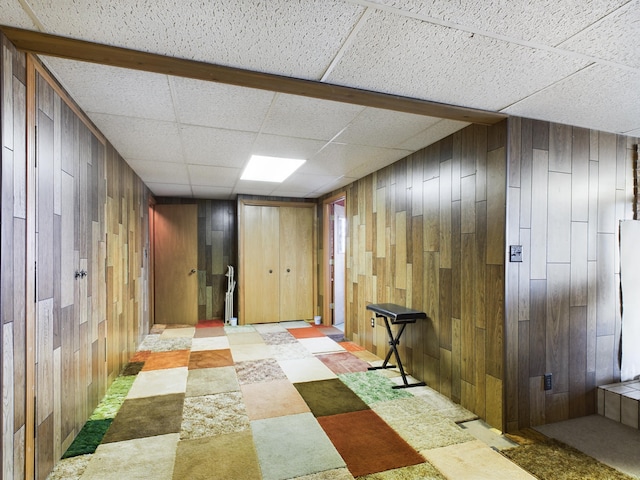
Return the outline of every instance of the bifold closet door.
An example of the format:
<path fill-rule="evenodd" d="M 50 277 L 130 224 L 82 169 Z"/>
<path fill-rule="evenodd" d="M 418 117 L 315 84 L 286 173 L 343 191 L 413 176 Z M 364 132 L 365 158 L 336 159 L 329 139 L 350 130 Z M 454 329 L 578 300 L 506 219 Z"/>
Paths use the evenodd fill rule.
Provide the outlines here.
<path fill-rule="evenodd" d="M 313 318 L 313 209 L 300 207 L 280 207 L 280 317 L 281 321 L 308 319 Z"/>
<path fill-rule="evenodd" d="M 244 289 L 244 324 L 278 322 L 280 318 L 280 258 L 280 220 L 279 207 L 246 205 L 244 209 L 243 231 L 244 239 L 243 257 L 245 278 L 239 279 Z"/>

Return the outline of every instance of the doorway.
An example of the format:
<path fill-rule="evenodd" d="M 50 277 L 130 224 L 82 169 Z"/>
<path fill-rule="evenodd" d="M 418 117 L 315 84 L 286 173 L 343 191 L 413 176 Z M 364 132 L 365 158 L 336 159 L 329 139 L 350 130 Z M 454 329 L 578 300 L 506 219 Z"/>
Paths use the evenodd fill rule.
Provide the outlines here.
<path fill-rule="evenodd" d="M 323 202 L 324 224 L 324 279 L 324 303 L 323 307 L 326 324 L 330 324 L 344 331 L 345 325 L 346 299 L 346 240 L 347 232 L 346 199 L 345 193 L 341 193 L 328 199 Z"/>

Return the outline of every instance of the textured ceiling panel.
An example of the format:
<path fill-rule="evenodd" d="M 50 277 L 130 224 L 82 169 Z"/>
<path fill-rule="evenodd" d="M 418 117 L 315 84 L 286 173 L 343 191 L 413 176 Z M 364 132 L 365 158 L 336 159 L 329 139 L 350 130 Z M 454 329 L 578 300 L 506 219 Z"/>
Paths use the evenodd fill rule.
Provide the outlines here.
<path fill-rule="evenodd" d="M 346 104 L 284 94 L 278 94 L 264 124 L 262 131 L 264 133 L 302 138 L 322 140 L 329 140 L 341 131 L 345 124 L 354 119 L 365 107 L 356 105 Z"/>
<path fill-rule="evenodd" d="M 158 196 L 181 197 L 191 198 L 192 192 L 193 188 L 188 185 L 182 185 L 162 183 L 146 183 L 147 185 L 153 193 Z"/>
<path fill-rule="evenodd" d="M 260 134 L 253 145 L 252 154 L 290 158 L 310 159 L 318 152 L 322 149 L 326 142 L 324 141 L 264 134 Z"/>
<path fill-rule="evenodd" d="M 640 0 L 634 0 L 622 8 L 586 29 L 561 45 L 562 48 L 590 55 L 640 69 Z"/>
<path fill-rule="evenodd" d="M 328 78 L 329 82 L 460 105 L 492 110 L 498 110 L 582 68 L 586 62 L 546 51 L 531 48 L 457 30 L 379 12 L 370 16 L 350 48 L 345 53 Z"/>
<path fill-rule="evenodd" d="M 171 162 L 184 162 L 177 124 L 173 123 L 152 120 L 138 119 L 129 117 L 109 115 L 98 113 L 91 113 L 90 118 L 126 160 L 132 159 Z"/>
<path fill-rule="evenodd" d="M 230 199 L 232 192 L 232 187 L 223 187 L 201 186 L 192 186 L 192 190 L 194 198 L 211 199 Z"/>
<path fill-rule="evenodd" d="M 341 143 L 348 143 L 390 148 L 394 148 L 415 135 L 438 122 L 441 119 L 425 116 L 408 114 L 387 110 L 367 108 L 358 115 L 334 141 Z"/>
<path fill-rule="evenodd" d="M 139 160 L 129 160 L 129 164 L 137 174 L 143 178 L 148 182 L 153 183 L 160 183 L 185 185 L 189 185 L 189 178 L 186 164 Z"/>
<path fill-rule="evenodd" d="M 625 4 L 629 0 L 547 0 L 525 1 L 502 0 L 453 2 L 449 0 L 437 0 L 426 2 L 422 0 L 378 0 L 379 3 L 443 22 L 448 22 L 469 27 L 473 29 L 524 40 L 544 43 L 548 45 L 556 45 L 618 7 Z"/>
<path fill-rule="evenodd" d="M 323 175 L 307 175 L 298 173 L 294 173 L 275 189 L 276 192 L 286 191 L 307 194 L 311 193 L 335 182 L 339 179 L 339 176 Z"/>
<path fill-rule="evenodd" d="M 258 132 L 275 96 L 272 92 L 184 78 L 171 77 L 171 82 L 175 96 L 176 114 L 180 122 L 187 124 L 215 127 L 228 129 Z"/>
<path fill-rule="evenodd" d="M 314 157 L 314 161 L 304 165 L 297 171 L 300 173 L 307 174 L 333 175 L 338 176 L 345 175 L 357 168 L 366 163 L 377 164 L 381 161 L 391 163 L 404 157 L 413 152 L 405 150 L 393 149 L 366 146 L 338 144 L 330 143 Z"/>
<path fill-rule="evenodd" d="M 532 118 L 554 118 L 556 122 L 597 129 L 603 122 L 610 126 L 612 132 L 624 133 L 640 128 L 640 104 L 629 100 L 638 96 L 640 89 L 640 74 L 612 68 L 595 65 L 563 81 L 506 109 L 506 113 L 517 115 L 525 115 Z"/>
<path fill-rule="evenodd" d="M 0 24 L 14 26 L 27 29 L 35 29 L 34 23 L 27 13 L 22 8 L 18 2 L 14 0 L 0 0 Z"/>
<path fill-rule="evenodd" d="M 55 31 L 62 35 L 151 52 L 268 72 L 305 78 L 319 79 L 364 10 L 362 7 L 335 0 L 271 0 L 267 1 L 241 0 L 230 1 L 174 0 L 52 0 L 30 0 L 31 5 L 48 32 Z"/>
<path fill-rule="evenodd" d="M 188 169 L 192 184 L 202 186 L 228 187 L 233 185 L 236 181 L 241 172 L 241 169 L 234 168 L 218 167 L 195 165 L 189 165 Z"/>
<path fill-rule="evenodd" d="M 205 127 L 183 126 L 181 132 L 187 164 L 192 164 L 241 168 L 245 165 L 252 153 L 252 145 L 257 133 L 218 129 Z"/>
<path fill-rule="evenodd" d="M 124 69 L 90 63 L 81 62 L 51 57 L 45 57 L 46 64 L 69 92 L 73 92 L 74 99 L 86 113 L 99 112 L 104 114 L 119 115 L 167 121 L 175 121 L 175 117 L 173 103 L 167 77 L 163 75 Z"/>
<path fill-rule="evenodd" d="M 398 148 L 405 149 L 412 151 L 416 151 L 424 147 L 432 144 L 444 138 L 469 125 L 468 123 L 443 119 L 436 123 L 402 143 L 398 145 Z"/>

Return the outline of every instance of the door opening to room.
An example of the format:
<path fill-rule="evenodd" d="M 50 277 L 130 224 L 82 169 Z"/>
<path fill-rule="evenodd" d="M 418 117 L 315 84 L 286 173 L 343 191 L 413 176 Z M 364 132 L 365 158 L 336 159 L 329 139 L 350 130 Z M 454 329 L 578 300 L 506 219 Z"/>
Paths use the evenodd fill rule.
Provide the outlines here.
<path fill-rule="evenodd" d="M 325 293 L 324 310 L 326 319 L 333 325 L 344 330 L 346 304 L 345 299 L 346 255 L 346 231 L 347 227 L 346 216 L 346 198 L 344 193 L 330 198 L 324 202 L 325 226 L 324 238 L 325 244 L 325 263 L 324 267 L 325 277 Z"/>

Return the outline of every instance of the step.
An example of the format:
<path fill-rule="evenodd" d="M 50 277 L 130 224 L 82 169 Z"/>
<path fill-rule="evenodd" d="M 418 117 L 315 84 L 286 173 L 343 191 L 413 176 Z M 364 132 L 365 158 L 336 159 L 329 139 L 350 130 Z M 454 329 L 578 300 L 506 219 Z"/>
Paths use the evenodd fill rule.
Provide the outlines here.
<path fill-rule="evenodd" d="M 599 386 L 597 390 L 597 404 L 598 414 L 610 419 L 637 429 L 640 428 L 639 422 L 640 402 L 640 380 L 632 380 L 632 381 L 616 383 L 607 385 Z"/>

